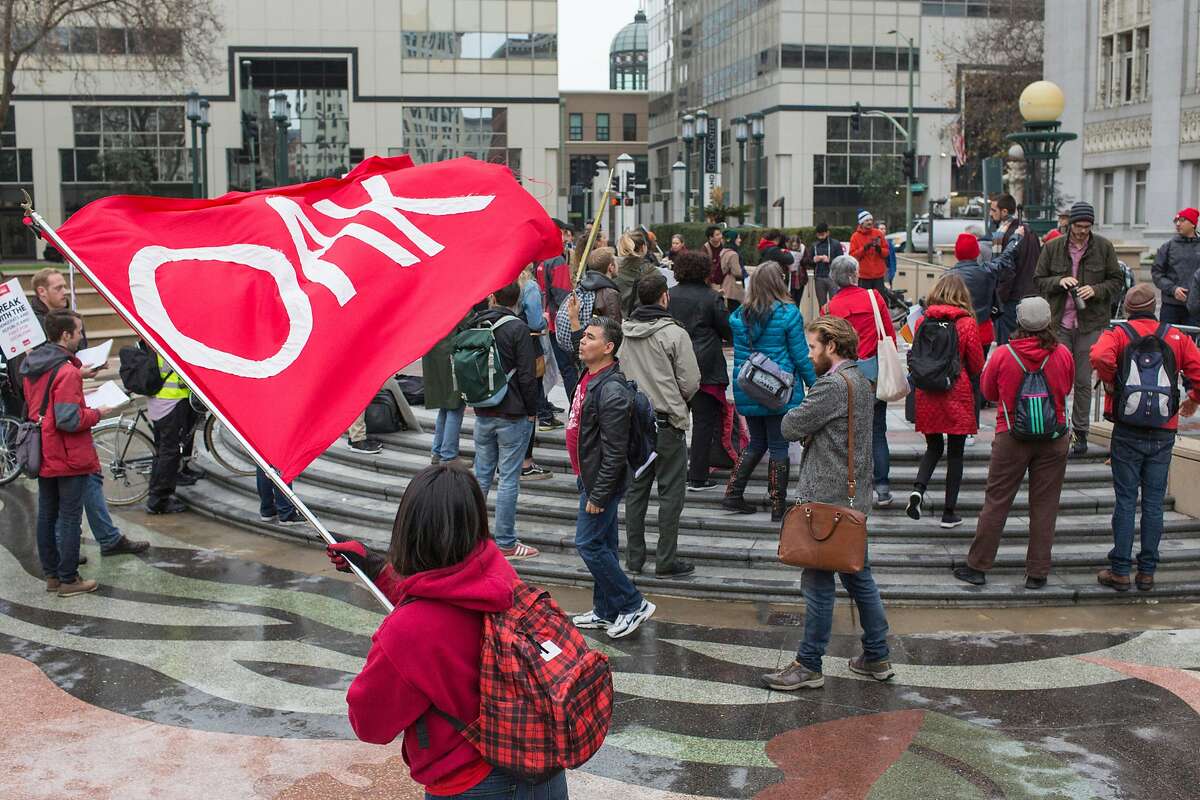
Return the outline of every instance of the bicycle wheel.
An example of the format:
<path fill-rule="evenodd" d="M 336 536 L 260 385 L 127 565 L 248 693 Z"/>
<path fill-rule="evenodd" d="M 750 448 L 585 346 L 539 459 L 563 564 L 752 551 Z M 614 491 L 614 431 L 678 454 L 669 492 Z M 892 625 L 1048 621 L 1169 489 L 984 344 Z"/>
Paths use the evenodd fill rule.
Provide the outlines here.
<path fill-rule="evenodd" d="M 16 461 L 15 440 L 20 422 L 16 418 L 8 416 L 0 416 L 0 487 L 15 480 L 20 474 L 20 468 Z"/>
<path fill-rule="evenodd" d="M 93 438 L 101 465 L 101 473 L 104 479 L 104 497 L 110 505 L 123 506 L 138 503 L 148 496 L 155 449 L 152 439 L 145 433 L 137 428 L 134 422 L 118 418 L 102 422 L 92 429 Z"/>
<path fill-rule="evenodd" d="M 221 423 L 215 415 L 210 415 L 204 426 L 204 443 L 208 452 L 220 466 L 237 476 L 250 476 L 256 473 L 254 463 L 251 457 L 232 435 L 225 432 Z"/>

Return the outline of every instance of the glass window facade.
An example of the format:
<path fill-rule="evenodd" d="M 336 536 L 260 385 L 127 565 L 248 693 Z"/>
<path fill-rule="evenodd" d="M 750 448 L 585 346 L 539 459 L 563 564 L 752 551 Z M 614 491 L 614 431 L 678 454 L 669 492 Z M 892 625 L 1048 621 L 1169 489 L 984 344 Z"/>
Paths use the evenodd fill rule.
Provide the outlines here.
<path fill-rule="evenodd" d="M 471 31 L 403 31 L 402 36 L 403 57 L 407 59 L 539 59 L 557 59 L 557 34 L 534 34 L 527 32 Z"/>
<path fill-rule="evenodd" d="M 1032 3 L 1027 0 L 922 0 L 921 5 L 921 13 L 928 16 L 980 18 L 985 17 L 1003 17 L 1011 13 L 1014 7 L 1032 7 L 1042 8 L 1042 3 Z"/>
<path fill-rule="evenodd" d="M 20 149 L 16 148 L 16 108 L 10 106 L 5 126 L 0 131 L 0 183 L 14 183 L 31 184 L 33 180 L 32 159 L 32 150 L 28 148 Z"/>
<path fill-rule="evenodd" d="M 180 55 L 182 51 L 182 31 L 167 28 L 140 30 L 129 30 L 121 28 L 88 26 L 58 26 L 45 35 L 34 51 L 62 55 Z M 18 32 L 18 42 L 22 35 Z"/>
<path fill-rule="evenodd" d="M 874 46 L 850 46 L 819 44 L 783 44 L 780 49 L 781 66 L 785 69 L 848 69 L 872 71 L 907 71 L 909 67 L 908 47 Z M 913 50 L 913 70 L 920 70 L 919 51 Z"/>
<path fill-rule="evenodd" d="M 506 164 L 517 175 L 520 171 L 520 149 L 508 148 L 507 109 L 503 107 L 410 106 L 403 109 L 403 131 L 405 151 L 419 164 L 466 156 L 492 163 Z"/>

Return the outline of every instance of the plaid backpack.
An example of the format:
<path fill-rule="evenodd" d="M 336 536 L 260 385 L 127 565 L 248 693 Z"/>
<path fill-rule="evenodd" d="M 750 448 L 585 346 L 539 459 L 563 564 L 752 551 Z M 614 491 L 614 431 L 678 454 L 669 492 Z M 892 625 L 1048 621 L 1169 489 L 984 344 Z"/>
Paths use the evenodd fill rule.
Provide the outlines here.
<path fill-rule="evenodd" d="M 514 585 L 514 605 L 505 612 L 485 614 L 481 652 L 480 717 L 469 725 L 435 708 L 431 709 L 471 742 L 487 762 L 525 781 L 543 782 L 564 768 L 577 768 L 589 760 L 602 746 L 611 722 L 613 703 L 612 680 L 607 656 L 589 649 L 581 634 L 546 591 L 535 589 L 518 580 Z M 429 745 L 422 719 L 417 726 L 418 745 Z"/>

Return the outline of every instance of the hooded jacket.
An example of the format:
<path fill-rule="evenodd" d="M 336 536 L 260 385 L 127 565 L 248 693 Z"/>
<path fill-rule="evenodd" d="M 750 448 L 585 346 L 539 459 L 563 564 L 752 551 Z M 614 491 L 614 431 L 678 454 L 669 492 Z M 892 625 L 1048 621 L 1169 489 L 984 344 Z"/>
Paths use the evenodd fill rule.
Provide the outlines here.
<path fill-rule="evenodd" d="M 717 293 L 705 283 L 686 282 L 678 285 L 670 290 L 669 312 L 685 329 L 691 341 L 701 373 L 701 384 L 725 386 L 729 383 L 728 365 L 723 350 L 723 343 L 733 341 L 725 304 Z"/>
<path fill-rule="evenodd" d="M 1021 363 L 1017 363 L 1007 346 L 999 347 L 988 361 L 980 379 L 980 389 L 986 399 L 997 404 L 996 434 L 1010 430 L 1009 423 L 1015 414 L 1017 397 L 1026 371 L 1035 371 L 1045 362 L 1042 369 L 1059 424 L 1066 425 L 1065 399 L 1072 389 L 1075 372 L 1074 360 L 1070 350 L 1060 344 L 1051 351 L 1043 349 L 1035 336 L 1009 340 L 1008 344 L 1012 347 Z"/>
<path fill-rule="evenodd" d="M 606 275 L 598 271 L 588 270 L 579 283 L 579 288 L 595 293 L 592 314 L 599 316 L 606 316 L 620 323 L 623 319 L 622 296 L 620 288 Z"/>
<path fill-rule="evenodd" d="M 1115 381 L 1122 355 L 1129 342 L 1127 334 L 1119 326 L 1104 331 L 1090 352 L 1090 361 L 1100 380 L 1110 385 Z M 1187 397 L 1200 403 L 1200 352 L 1192 338 L 1170 326 L 1164 338 L 1174 353 L 1177 367 L 1190 384 L 1191 388 L 1186 390 Z M 1153 334 L 1159 326 L 1159 320 L 1151 314 L 1133 314 L 1127 322 L 1142 336 Z M 1112 419 L 1114 391 L 1105 391 L 1105 419 Z M 1178 426 L 1178 414 L 1169 421 L 1167 430 L 1174 431 Z M 1180 388 L 1185 389 L 1185 382 L 1180 381 Z M 1116 427 L 1126 427 L 1121 423 L 1115 422 Z"/>
<path fill-rule="evenodd" d="M 925 310 L 925 315 L 916 323 L 916 330 L 928 319 L 954 321 L 958 339 L 961 370 L 954 386 L 948 392 L 933 392 L 917 389 L 915 398 L 916 418 L 916 430 L 923 434 L 973 435 L 978 432 L 978 423 L 975 416 L 975 402 L 971 378 L 980 375 L 985 363 L 979 338 L 977 324 L 972 313 L 957 307 L 945 305 L 934 305 Z"/>
<path fill-rule="evenodd" d="M 493 323 L 505 316 L 516 316 L 516 321 L 507 323 L 495 330 L 495 339 L 504 371 L 515 370 L 508 382 L 508 390 L 500 404 L 492 407 L 476 409 L 476 416 L 502 416 L 511 418 L 532 417 L 536 415 L 539 395 L 535 367 L 536 350 L 534 340 L 526 323 L 509 308 L 495 307 L 479 313 L 471 318 L 468 328 L 485 322 Z"/>
<path fill-rule="evenodd" d="M 1158 248 L 1152 268 L 1152 281 L 1162 292 L 1162 301 L 1164 305 L 1184 306 L 1186 302 L 1178 300 L 1173 294 L 1177 288 L 1191 289 L 1194 276 L 1200 267 L 1200 237 L 1187 238 L 1177 234 Z"/>
<path fill-rule="evenodd" d="M 885 237 L 878 229 L 872 228 L 869 232 L 865 233 L 858 229 L 852 234 L 848 253 L 859 261 L 859 267 L 860 279 L 869 280 L 885 278 L 887 273 L 887 256 L 890 251 L 890 247 Z"/>
<path fill-rule="evenodd" d="M 99 472 L 100 466 L 90 430 L 101 420 L 99 411 L 86 407 L 83 398 L 83 384 L 79 359 L 55 343 L 46 342 L 29 352 L 21 365 L 21 374 L 28 419 L 35 422 L 41 419 L 42 464 L 40 477 L 50 478 L 86 475 Z M 49 398 L 44 419 L 38 416 L 48 389 Z"/>
<path fill-rule="evenodd" d="M 645 261 L 642 256 L 630 255 L 621 258 L 615 281 L 620 293 L 621 305 L 624 317 L 630 315 L 638 304 L 637 293 L 638 282 L 644 277 L 655 274 L 659 274 L 657 267 Z"/>
<path fill-rule="evenodd" d="M 671 426 L 682 431 L 689 428 L 688 402 L 699 388 L 701 374 L 688 332 L 664 309 L 656 305 L 638 307 L 622 325 L 623 341 L 621 348 L 622 370 L 627 378 L 637 382 L 639 389 L 647 395 L 659 415 L 666 415 Z"/>
<path fill-rule="evenodd" d="M 428 787 L 465 770 L 485 767 L 477 750 L 443 718 L 430 712 L 433 707 L 468 724 L 478 718 L 480 705 L 480 671 L 483 613 L 503 612 L 512 606 L 516 574 L 490 538 L 458 564 L 409 576 L 398 582 L 378 581 L 396 607 L 375 632 L 365 665 L 346 693 L 350 724 L 361 741 L 387 745 L 403 732 L 402 754 L 414 780 Z M 415 724 L 424 717 L 429 746 L 421 748 Z"/>

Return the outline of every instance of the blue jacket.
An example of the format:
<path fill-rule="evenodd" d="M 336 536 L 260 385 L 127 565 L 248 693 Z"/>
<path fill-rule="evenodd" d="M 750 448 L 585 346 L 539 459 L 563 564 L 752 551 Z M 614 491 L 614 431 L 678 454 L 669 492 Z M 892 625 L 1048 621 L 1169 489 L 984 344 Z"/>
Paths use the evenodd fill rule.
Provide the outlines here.
<path fill-rule="evenodd" d="M 897 269 L 897 265 L 896 246 L 891 246 L 886 261 L 886 278 L 888 285 L 893 282 Z"/>
<path fill-rule="evenodd" d="M 537 333 L 546 328 L 547 324 L 543 314 L 543 305 L 541 299 L 541 294 L 536 280 L 529 280 L 522 289 L 521 296 L 521 317 L 525 321 L 531 332 Z"/>
<path fill-rule="evenodd" d="M 746 307 L 741 305 L 730 317 L 734 348 L 734 374 L 735 378 L 744 362 L 755 352 L 761 352 L 797 378 L 791 400 L 785 408 L 771 411 L 748 399 L 734 380 L 734 397 L 738 412 L 745 416 L 764 416 L 781 415 L 799 405 L 804 397 L 804 387 L 812 385 L 816 380 L 804 331 L 804 321 L 801 313 L 795 305 L 776 301 L 770 318 L 765 326 L 756 326 L 749 331 L 744 315 Z M 752 348 L 751 337 L 755 341 Z"/>

